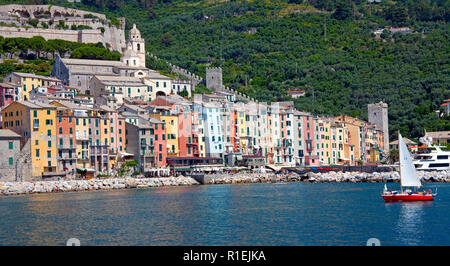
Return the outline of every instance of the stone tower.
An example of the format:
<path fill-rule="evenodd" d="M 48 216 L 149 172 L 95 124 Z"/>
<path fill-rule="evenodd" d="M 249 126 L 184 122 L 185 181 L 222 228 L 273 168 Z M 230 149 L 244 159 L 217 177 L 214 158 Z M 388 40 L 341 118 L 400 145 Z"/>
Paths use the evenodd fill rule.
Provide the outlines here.
<path fill-rule="evenodd" d="M 129 38 L 127 41 L 126 47 L 127 47 L 123 55 L 122 62 L 126 62 L 127 59 L 129 61 L 128 65 L 132 65 L 136 61 L 136 65 L 140 67 L 145 67 L 145 41 L 141 36 L 140 31 L 137 29 L 135 24 L 133 24 L 133 28 L 130 30 L 129 34 Z M 138 59 L 140 60 L 135 60 L 135 58 L 134 57 L 140 58 Z"/>
<path fill-rule="evenodd" d="M 381 101 L 378 103 L 372 104 L 368 104 L 368 122 L 376 125 L 383 131 L 384 139 L 384 151 L 385 153 L 389 152 L 389 138 L 388 117 L 388 105 Z"/>
<path fill-rule="evenodd" d="M 218 68 L 207 68 L 206 71 L 206 87 L 211 90 L 214 91 L 221 90 L 223 89 L 222 76 L 222 70 L 219 66 Z"/>

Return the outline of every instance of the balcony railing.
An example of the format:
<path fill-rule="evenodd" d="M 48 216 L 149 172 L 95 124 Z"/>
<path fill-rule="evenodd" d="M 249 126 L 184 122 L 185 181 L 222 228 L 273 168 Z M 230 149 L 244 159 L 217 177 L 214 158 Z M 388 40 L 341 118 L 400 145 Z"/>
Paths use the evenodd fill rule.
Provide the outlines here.
<path fill-rule="evenodd" d="M 76 140 L 88 140 L 89 138 L 87 134 L 76 134 Z"/>
<path fill-rule="evenodd" d="M 58 145 L 57 148 L 60 149 L 74 149 L 77 148 L 73 145 Z"/>
<path fill-rule="evenodd" d="M 75 160 L 76 158 L 75 156 L 67 154 L 65 154 L 59 155 L 58 153 L 58 159 L 61 160 Z"/>

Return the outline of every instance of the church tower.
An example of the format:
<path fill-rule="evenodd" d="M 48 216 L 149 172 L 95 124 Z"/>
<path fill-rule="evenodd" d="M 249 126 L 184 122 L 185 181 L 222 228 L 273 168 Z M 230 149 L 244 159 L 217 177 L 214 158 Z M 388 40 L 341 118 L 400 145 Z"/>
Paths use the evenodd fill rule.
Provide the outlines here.
<path fill-rule="evenodd" d="M 129 32 L 129 39 L 127 40 L 126 49 L 122 56 L 121 61 L 125 63 L 130 66 L 134 66 L 145 67 L 145 42 L 143 38 L 141 38 L 141 32 L 137 29 L 135 24 L 133 24 L 133 28 Z"/>

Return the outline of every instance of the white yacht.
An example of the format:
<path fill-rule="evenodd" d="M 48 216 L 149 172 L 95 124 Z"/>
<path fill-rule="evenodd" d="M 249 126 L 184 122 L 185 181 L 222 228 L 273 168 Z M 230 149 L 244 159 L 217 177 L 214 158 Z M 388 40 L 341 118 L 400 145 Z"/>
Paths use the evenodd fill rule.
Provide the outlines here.
<path fill-rule="evenodd" d="M 414 159 L 413 162 L 416 169 L 421 170 L 450 170 L 450 151 L 444 151 L 440 148 L 444 148 L 441 146 L 436 146 L 434 145 L 424 149 L 420 152 L 418 152 L 413 155 Z"/>
<path fill-rule="evenodd" d="M 447 148 L 444 146 L 432 145 L 432 138 L 427 136 L 426 130 L 425 132 L 425 137 L 420 138 L 420 142 L 428 146 L 426 148 L 422 149 L 413 155 L 414 160 L 413 161 L 415 168 L 419 170 L 450 170 L 450 150 L 443 150 L 440 148 Z"/>

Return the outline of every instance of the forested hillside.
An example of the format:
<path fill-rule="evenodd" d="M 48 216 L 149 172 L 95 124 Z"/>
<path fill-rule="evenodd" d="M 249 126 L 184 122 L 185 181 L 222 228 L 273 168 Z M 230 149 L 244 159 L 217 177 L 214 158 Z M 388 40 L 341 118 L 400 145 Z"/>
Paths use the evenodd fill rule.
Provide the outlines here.
<path fill-rule="evenodd" d="M 41 4 L 48 3 L 105 13 L 109 18 L 126 17 L 128 28 L 135 22 L 146 40 L 146 49 L 154 54 L 201 76 L 205 76 L 205 68 L 209 66 L 222 66 L 224 83 L 262 101 L 292 100 L 285 91 L 296 89 L 306 90 L 306 97 L 294 100 L 296 108 L 322 115 L 346 114 L 367 119 L 367 104 L 383 100 L 389 104 L 390 131 L 394 134 L 399 128 L 405 136 L 415 137 L 422 136 L 424 127 L 428 130 L 450 130 L 450 122 L 447 116 L 439 120 L 435 113 L 445 99 L 450 98 L 450 47 L 449 36 L 450 0 L 387 1 L 383 0 L 379 4 L 366 1 L 330 0 L 255 0 L 251 1 L 137 0 L 84 0 L 80 3 L 69 3 L 65 1 L 34 1 L 19 1 L 19 2 Z M 379 29 L 387 29 L 391 27 L 410 27 L 410 34 L 391 33 L 387 30 L 377 37 L 373 32 Z M 0 1 L 5 3 L 14 1 Z"/>

